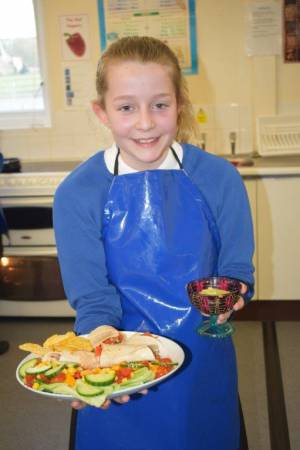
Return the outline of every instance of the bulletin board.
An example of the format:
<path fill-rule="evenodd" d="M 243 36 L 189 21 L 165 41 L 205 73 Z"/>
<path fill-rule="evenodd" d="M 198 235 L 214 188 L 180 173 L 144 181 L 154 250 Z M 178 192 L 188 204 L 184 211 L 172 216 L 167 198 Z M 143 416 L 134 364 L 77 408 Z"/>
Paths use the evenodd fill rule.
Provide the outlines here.
<path fill-rule="evenodd" d="M 197 40 L 196 31 L 196 4 L 195 0 L 98 0 L 98 8 L 100 32 L 101 48 L 103 50 L 116 40 L 123 37 L 133 35 L 146 36 L 151 36 L 161 40 L 171 47 L 177 56 L 184 74 L 194 74 L 198 72 Z"/>
<path fill-rule="evenodd" d="M 283 13 L 284 19 L 284 58 L 285 62 L 294 63 L 300 62 L 300 0 L 284 0 L 284 9 Z"/>

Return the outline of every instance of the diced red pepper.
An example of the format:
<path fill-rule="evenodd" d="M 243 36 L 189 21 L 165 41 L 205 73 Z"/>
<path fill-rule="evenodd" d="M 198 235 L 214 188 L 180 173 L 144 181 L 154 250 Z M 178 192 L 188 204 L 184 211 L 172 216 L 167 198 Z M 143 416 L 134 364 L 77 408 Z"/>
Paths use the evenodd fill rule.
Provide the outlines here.
<path fill-rule="evenodd" d="M 66 374 L 63 372 L 61 372 L 56 375 L 57 376 L 52 377 L 49 381 L 51 382 L 49 383 L 64 382 L 66 378 Z"/>
<path fill-rule="evenodd" d="M 165 375 L 171 371 L 172 370 L 171 366 L 167 367 L 169 366 L 158 366 L 155 373 L 155 378 L 159 378 Z"/>
<path fill-rule="evenodd" d="M 50 379 L 44 374 L 42 373 L 38 375 L 37 378 L 37 379 L 42 381 L 44 383 L 49 383 L 50 381 Z"/>
<path fill-rule="evenodd" d="M 171 359 L 166 357 L 167 358 L 157 358 L 157 360 L 163 363 L 170 363 L 171 365 L 172 361 Z"/>
<path fill-rule="evenodd" d="M 117 383 L 121 383 L 122 382 L 124 378 L 130 378 L 131 374 L 132 374 L 133 370 L 132 368 L 120 368 L 116 373 L 116 381 Z"/>
<path fill-rule="evenodd" d="M 24 382 L 26 386 L 31 387 L 32 387 L 35 381 L 36 377 L 34 374 L 30 375 L 32 374 L 27 374 L 26 376 L 25 374 Z"/>
<path fill-rule="evenodd" d="M 95 356 L 99 357 L 100 356 L 102 352 L 102 348 L 101 345 L 99 345 L 95 347 Z"/>
<path fill-rule="evenodd" d="M 77 370 L 78 371 L 74 372 L 73 376 L 75 379 L 79 379 L 82 378 L 81 371 Z"/>
<path fill-rule="evenodd" d="M 138 363 L 142 365 L 148 367 L 150 366 L 150 361 L 142 361 Z"/>
<path fill-rule="evenodd" d="M 116 344 L 121 343 L 123 339 L 123 335 L 120 333 L 119 332 L 118 336 L 116 336 L 109 338 L 104 341 L 103 342 L 103 343 L 108 344 Z"/>

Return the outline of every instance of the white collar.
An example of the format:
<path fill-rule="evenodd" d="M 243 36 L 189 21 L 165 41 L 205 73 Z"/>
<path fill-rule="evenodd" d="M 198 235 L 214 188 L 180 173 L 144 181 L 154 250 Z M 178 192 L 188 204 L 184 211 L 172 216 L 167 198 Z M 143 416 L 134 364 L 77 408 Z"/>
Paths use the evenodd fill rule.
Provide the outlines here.
<path fill-rule="evenodd" d="M 106 149 L 104 153 L 104 160 L 107 167 L 110 173 L 114 174 L 114 167 L 115 161 L 117 154 L 117 147 L 114 143 L 110 148 Z M 169 149 L 168 153 L 165 159 L 162 163 L 157 169 L 170 170 L 178 170 L 179 168 L 178 164 L 173 155 L 172 151 Z M 120 154 L 119 159 L 119 175 L 137 172 L 137 170 L 129 166 L 125 163 Z M 180 161 L 182 162 L 183 156 L 183 150 L 180 144 L 174 141 L 172 144 L 172 146 L 176 153 Z"/>

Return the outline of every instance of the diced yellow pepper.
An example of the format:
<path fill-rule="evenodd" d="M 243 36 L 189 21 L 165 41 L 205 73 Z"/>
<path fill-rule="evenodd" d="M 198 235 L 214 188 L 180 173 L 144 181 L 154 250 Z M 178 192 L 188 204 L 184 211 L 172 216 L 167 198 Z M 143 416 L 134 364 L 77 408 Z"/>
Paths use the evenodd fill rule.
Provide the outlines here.
<path fill-rule="evenodd" d="M 67 373 L 65 380 L 65 382 L 68 386 L 73 387 L 75 385 L 76 381 L 74 377 L 72 375 L 68 374 Z"/>

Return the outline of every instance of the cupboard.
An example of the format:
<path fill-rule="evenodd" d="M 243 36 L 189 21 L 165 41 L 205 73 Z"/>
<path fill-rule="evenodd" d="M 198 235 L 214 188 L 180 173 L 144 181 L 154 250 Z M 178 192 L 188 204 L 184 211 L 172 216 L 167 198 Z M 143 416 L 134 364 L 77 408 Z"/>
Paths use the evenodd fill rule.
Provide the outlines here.
<path fill-rule="evenodd" d="M 271 176 L 245 177 L 244 179 L 250 202 L 253 217 L 256 246 L 254 258 L 254 264 L 256 268 L 256 299 L 263 300 L 300 300 L 300 176 L 281 176 Z"/>

